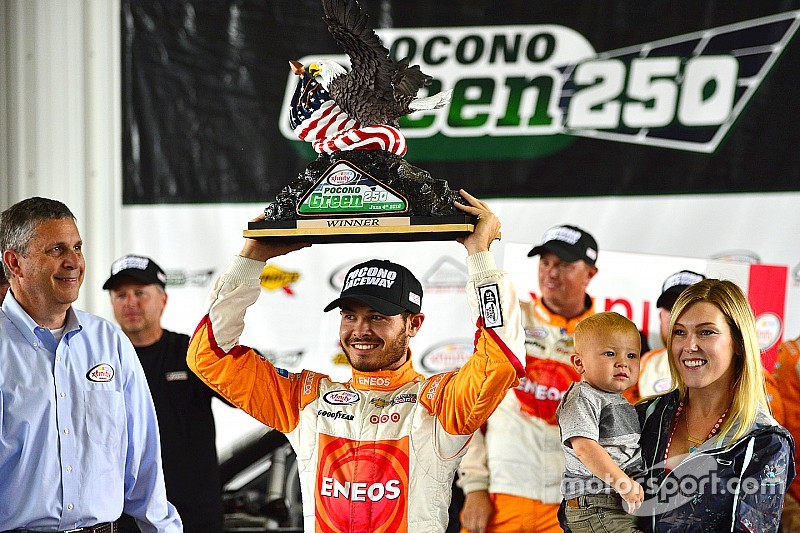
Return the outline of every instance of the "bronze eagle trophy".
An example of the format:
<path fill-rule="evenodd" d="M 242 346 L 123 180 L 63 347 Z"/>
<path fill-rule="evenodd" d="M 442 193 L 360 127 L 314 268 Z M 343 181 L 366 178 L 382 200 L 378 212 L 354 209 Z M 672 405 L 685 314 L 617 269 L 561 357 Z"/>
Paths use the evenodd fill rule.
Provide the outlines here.
<path fill-rule="evenodd" d="M 291 70 L 299 77 L 289 111 L 291 128 L 299 139 L 311 143 L 319 157 L 303 170 L 295 181 L 283 188 L 265 211 L 265 221 L 250 222 L 244 236 L 255 238 L 279 238 L 290 241 L 325 242 L 344 242 L 449 240 L 473 231 L 475 220 L 452 206 L 462 198 L 444 180 L 432 178 L 429 173 L 408 163 L 403 157 L 407 151 L 405 138 L 399 129 L 399 118 L 414 112 L 441 109 L 449 103 L 452 90 L 418 98 L 417 93 L 433 79 L 406 59 L 394 61 L 355 0 L 322 0 L 324 19 L 331 34 L 350 58 L 350 70 L 329 59 L 320 59 L 305 65 L 290 60 Z"/>

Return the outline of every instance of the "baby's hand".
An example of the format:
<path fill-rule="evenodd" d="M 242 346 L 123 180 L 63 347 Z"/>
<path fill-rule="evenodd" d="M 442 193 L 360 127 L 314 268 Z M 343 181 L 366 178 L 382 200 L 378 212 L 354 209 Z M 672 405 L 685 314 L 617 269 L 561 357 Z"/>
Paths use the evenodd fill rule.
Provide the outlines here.
<path fill-rule="evenodd" d="M 628 477 L 627 480 L 622 480 L 617 483 L 616 490 L 627 504 L 627 512 L 631 514 L 633 513 L 641 506 L 644 499 L 644 491 L 641 485 L 634 480 Z"/>

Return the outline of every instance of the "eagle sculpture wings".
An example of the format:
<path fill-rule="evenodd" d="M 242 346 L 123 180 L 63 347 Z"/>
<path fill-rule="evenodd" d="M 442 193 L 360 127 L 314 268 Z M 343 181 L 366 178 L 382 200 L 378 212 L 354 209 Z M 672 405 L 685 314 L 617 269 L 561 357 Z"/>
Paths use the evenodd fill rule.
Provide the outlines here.
<path fill-rule="evenodd" d="M 348 73 L 341 65 L 329 60 L 322 60 L 308 65 L 308 73 L 320 82 L 340 108 L 350 117 L 364 126 L 383 125 L 397 127 L 399 118 L 417 110 L 441 108 L 449 102 L 451 90 L 425 98 L 416 98 L 417 92 L 431 81 L 431 77 L 421 72 L 418 65 L 409 66 L 408 57 L 396 63 L 389 56 L 389 52 L 368 22 L 368 17 L 362 12 L 357 0 L 322 0 L 325 21 L 331 34 L 348 55 L 351 63 L 351 69 Z"/>

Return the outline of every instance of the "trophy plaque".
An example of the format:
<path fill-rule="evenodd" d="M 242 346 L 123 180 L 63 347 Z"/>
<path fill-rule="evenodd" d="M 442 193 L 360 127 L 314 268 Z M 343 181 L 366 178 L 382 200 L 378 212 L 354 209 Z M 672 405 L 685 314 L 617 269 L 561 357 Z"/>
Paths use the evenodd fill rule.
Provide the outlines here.
<path fill-rule="evenodd" d="M 310 243 L 451 240 L 473 231 L 478 220 L 453 206 L 454 201 L 465 203 L 458 192 L 450 189 L 446 181 L 432 178 L 428 172 L 409 164 L 403 157 L 407 150 L 406 140 L 398 128 L 399 118 L 415 111 L 440 109 L 449 103 L 452 90 L 417 99 L 417 92 L 432 80 L 417 65 L 409 66 L 407 58 L 395 63 L 363 14 L 356 0 L 321 0 L 329 31 L 348 54 L 352 66 L 349 72 L 334 61 L 323 58 L 306 66 L 290 60 L 291 69 L 299 78 L 290 106 L 290 123 L 296 137 L 311 144 L 319 155 L 297 178 L 278 193 L 274 202 L 266 207 L 264 221 L 250 222 L 243 236 Z"/>

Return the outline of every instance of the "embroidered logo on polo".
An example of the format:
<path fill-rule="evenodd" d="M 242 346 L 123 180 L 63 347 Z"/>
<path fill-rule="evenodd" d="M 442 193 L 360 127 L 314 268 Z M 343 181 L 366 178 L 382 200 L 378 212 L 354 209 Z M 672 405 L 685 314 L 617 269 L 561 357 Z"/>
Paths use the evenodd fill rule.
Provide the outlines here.
<path fill-rule="evenodd" d="M 184 381 L 188 380 L 188 371 L 174 371 L 165 373 L 165 378 L 167 382 L 180 381 Z"/>
<path fill-rule="evenodd" d="M 352 405 L 360 400 L 359 394 L 353 391 L 343 390 L 329 391 L 323 396 L 323 400 L 327 403 L 334 405 Z"/>
<path fill-rule="evenodd" d="M 87 372 L 86 377 L 89 381 L 101 383 L 105 382 L 109 382 L 113 379 L 115 372 L 109 363 L 102 363 L 94 367 Z"/>
<path fill-rule="evenodd" d="M 408 532 L 408 501 L 409 445 L 407 436 L 397 440 L 381 440 L 370 442 L 359 442 L 344 438 L 320 434 L 319 447 L 319 465 L 315 490 L 316 530 L 328 533 L 341 533 L 353 531 L 368 531 L 376 533 Z"/>

